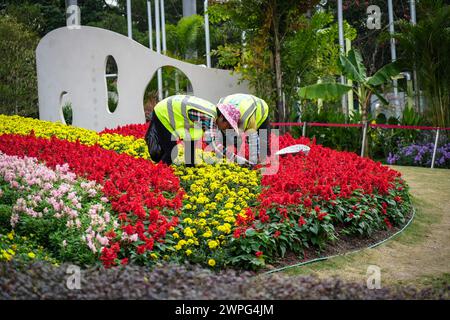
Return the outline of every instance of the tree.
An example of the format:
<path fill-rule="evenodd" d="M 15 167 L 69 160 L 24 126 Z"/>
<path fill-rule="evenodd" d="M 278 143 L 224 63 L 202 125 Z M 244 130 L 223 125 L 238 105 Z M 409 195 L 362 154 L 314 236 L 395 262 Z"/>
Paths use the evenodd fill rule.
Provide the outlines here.
<path fill-rule="evenodd" d="M 403 66 L 410 70 L 416 68 L 419 79 L 420 86 L 424 90 L 426 101 L 433 125 L 441 127 L 446 127 L 450 126 L 450 6 L 439 0 L 423 0 L 419 2 L 418 11 L 418 21 L 417 25 L 413 25 L 406 21 L 403 21 L 398 24 L 400 32 L 396 36 L 399 42 L 399 45 L 402 50 L 401 59 Z"/>
<path fill-rule="evenodd" d="M 282 53 L 287 35 L 302 28 L 297 22 L 300 16 L 315 5 L 319 1 L 297 0 L 248 0 L 244 1 L 230 0 L 226 2 L 218 1 L 210 9 L 212 15 L 221 15 L 224 19 L 233 21 L 241 30 L 245 31 L 245 40 L 247 48 L 244 54 L 245 63 L 244 74 L 251 82 L 258 94 L 275 101 L 278 121 L 284 121 L 288 119 L 289 114 L 283 99 L 283 62 Z"/>
<path fill-rule="evenodd" d="M 353 49 L 349 51 L 348 56 L 344 55 L 339 55 L 339 61 L 342 75 L 353 81 L 355 87 L 338 83 L 320 83 L 303 87 L 299 91 L 300 98 L 307 99 L 320 99 L 329 100 L 336 99 L 351 90 L 353 90 L 361 107 L 361 119 L 363 124 L 367 122 L 367 118 L 372 94 L 375 94 L 383 104 L 388 105 L 388 101 L 384 98 L 380 89 L 381 86 L 391 81 L 393 77 L 397 76 L 399 73 L 396 63 L 391 63 L 386 65 L 377 71 L 371 76 L 367 76 L 367 72 L 361 55 L 358 50 Z M 364 157 L 368 155 L 368 149 L 366 144 Z"/>
<path fill-rule="evenodd" d="M 23 25 L 17 22 L 14 18 L 7 16 L 0 16 L 0 57 L 0 113 L 11 114 L 18 114 L 24 116 L 38 117 L 37 96 L 37 84 L 35 66 L 35 51 L 38 41 L 38 37 L 30 30 Z"/>

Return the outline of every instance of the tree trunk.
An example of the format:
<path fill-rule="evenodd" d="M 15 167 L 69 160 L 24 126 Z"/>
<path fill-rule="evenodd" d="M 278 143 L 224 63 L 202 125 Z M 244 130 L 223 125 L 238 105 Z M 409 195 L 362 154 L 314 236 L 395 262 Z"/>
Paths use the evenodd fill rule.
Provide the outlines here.
<path fill-rule="evenodd" d="M 283 102 L 282 89 L 282 81 L 281 58 L 281 47 L 279 31 L 279 23 L 278 19 L 276 15 L 277 14 L 276 9 L 276 4 L 274 4 L 272 16 L 273 29 L 274 35 L 274 59 L 275 75 L 276 95 L 277 107 L 279 119 L 280 122 L 286 122 L 286 110 L 285 106 Z M 284 132 L 284 127 L 282 127 L 281 131 Z"/>
<path fill-rule="evenodd" d="M 366 88 L 361 88 L 362 92 L 361 93 L 361 110 L 362 114 L 361 115 L 361 119 L 363 127 L 363 131 L 365 123 L 368 121 L 368 107 L 370 104 L 370 100 L 371 94 L 369 91 L 368 93 Z M 368 133 L 365 140 L 364 141 L 364 152 L 363 157 L 368 157 L 369 153 Z"/>

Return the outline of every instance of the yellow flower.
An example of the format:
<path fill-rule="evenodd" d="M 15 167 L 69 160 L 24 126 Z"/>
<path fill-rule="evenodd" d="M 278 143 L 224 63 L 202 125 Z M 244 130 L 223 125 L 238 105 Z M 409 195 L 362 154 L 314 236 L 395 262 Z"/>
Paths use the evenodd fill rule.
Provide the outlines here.
<path fill-rule="evenodd" d="M 188 256 L 192 254 L 192 250 L 189 249 L 185 251 L 186 255 Z"/>
<path fill-rule="evenodd" d="M 150 256 L 152 259 L 157 259 L 158 258 L 157 254 L 153 253 L 151 253 Z"/>
<path fill-rule="evenodd" d="M 218 242 L 214 240 L 210 240 L 209 242 L 208 240 L 208 245 L 210 249 L 215 249 L 219 244 Z"/>
<path fill-rule="evenodd" d="M 179 237 L 179 234 L 177 233 L 173 233 L 173 237 L 176 239 L 180 238 Z"/>
<path fill-rule="evenodd" d="M 7 252 L 13 256 L 15 255 L 15 252 L 13 250 L 9 249 L 8 250 Z"/>
<path fill-rule="evenodd" d="M 208 232 L 203 233 L 203 237 L 208 238 L 210 238 L 212 236 L 212 232 L 210 231 L 206 231 Z"/>
<path fill-rule="evenodd" d="M 37 256 L 32 252 L 31 252 L 29 253 L 28 254 L 28 258 L 29 256 L 32 260 L 33 259 Z"/>
<path fill-rule="evenodd" d="M 232 209 L 234 207 L 233 203 L 228 202 L 228 203 L 225 204 L 224 208 L 227 209 Z"/>
<path fill-rule="evenodd" d="M 209 266 L 214 267 L 216 265 L 216 261 L 213 259 L 209 259 L 208 261 L 208 265 L 211 265 Z"/>
<path fill-rule="evenodd" d="M 189 227 L 187 227 L 183 232 L 186 237 L 192 237 L 193 235 L 193 229 L 192 229 Z"/>
<path fill-rule="evenodd" d="M 11 232 L 7 234 L 7 236 L 9 240 L 13 240 L 14 236 L 14 231 L 11 231 Z"/>

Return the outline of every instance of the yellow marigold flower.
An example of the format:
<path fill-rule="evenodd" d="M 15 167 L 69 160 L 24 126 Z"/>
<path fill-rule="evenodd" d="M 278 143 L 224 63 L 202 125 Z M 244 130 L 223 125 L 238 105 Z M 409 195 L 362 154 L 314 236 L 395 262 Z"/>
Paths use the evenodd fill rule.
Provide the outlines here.
<path fill-rule="evenodd" d="M 224 207 L 226 208 L 224 209 L 230 209 L 234 207 L 233 203 L 227 202 L 229 203 L 226 203 Z"/>
<path fill-rule="evenodd" d="M 193 230 L 189 227 L 187 227 L 183 232 L 186 237 L 192 237 L 193 235 Z"/>
<path fill-rule="evenodd" d="M 182 249 L 182 246 L 181 246 L 178 244 L 173 247 L 178 251 Z"/>
<path fill-rule="evenodd" d="M 191 204 L 187 204 L 183 207 L 188 210 L 191 209 L 192 209 L 192 205 Z"/>
<path fill-rule="evenodd" d="M 210 238 L 212 236 L 212 232 L 210 231 L 208 231 L 204 233 L 203 234 L 202 236 L 206 238 Z"/>
<path fill-rule="evenodd" d="M 12 249 L 8 249 L 7 252 L 13 256 L 15 255 L 15 253 Z"/>
<path fill-rule="evenodd" d="M 29 253 L 28 254 L 28 258 L 29 256 L 32 260 L 33 259 L 37 256 L 32 252 L 31 252 Z"/>
<path fill-rule="evenodd" d="M 13 240 L 14 236 L 14 231 L 11 231 L 11 232 L 7 234 L 7 236 L 9 240 Z"/>
<path fill-rule="evenodd" d="M 214 267 L 216 265 L 216 261 L 213 259 L 209 259 L 208 261 L 208 265 L 211 265 L 209 266 Z"/>
<path fill-rule="evenodd" d="M 208 240 L 208 245 L 210 249 L 215 249 L 219 244 L 218 242 L 214 240 L 210 240 L 209 242 Z"/>
<path fill-rule="evenodd" d="M 185 251 L 186 255 L 188 256 L 192 254 L 192 250 L 189 249 Z"/>
<path fill-rule="evenodd" d="M 194 244 L 194 240 L 192 239 L 188 239 L 187 242 L 188 245 L 190 245 Z"/>
<path fill-rule="evenodd" d="M 179 234 L 177 233 L 173 233 L 173 237 L 176 239 L 180 238 L 179 237 Z"/>
<path fill-rule="evenodd" d="M 150 256 L 152 259 L 157 259 L 158 257 L 156 253 L 151 253 Z"/>
<path fill-rule="evenodd" d="M 12 259 L 12 255 L 9 254 L 5 252 L 4 251 L 3 256 L 7 261 L 11 261 Z"/>
<path fill-rule="evenodd" d="M 229 217 L 225 217 L 224 220 L 225 221 L 231 223 L 233 223 L 237 220 L 233 217 L 227 216 Z"/>
<path fill-rule="evenodd" d="M 190 218 L 186 218 L 182 221 L 188 224 L 192 224 L 192 219 Z"/>

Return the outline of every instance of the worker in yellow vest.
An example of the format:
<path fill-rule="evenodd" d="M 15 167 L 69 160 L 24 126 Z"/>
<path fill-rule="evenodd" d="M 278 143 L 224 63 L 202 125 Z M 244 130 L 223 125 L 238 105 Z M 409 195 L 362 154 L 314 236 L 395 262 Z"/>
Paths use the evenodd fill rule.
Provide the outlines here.
<path fill-rule="evenodd" d="M 253 95 L 240 93 L 227 96 L 220 99 L 217 105 L 219 107 L 224 104 L 234 106 L 240 113 L 239 128 L 240 132 L 244 132 L 248 138 L 249 150 L 249 157 L 248 161 L 252 164 L 256 164 L 258 161 L 258 154 L 260 162 L 264 162 L 267 155 L 270 155 L 270 149 L 269 145 L 270 141 L 269 118 L 269 109 L 267 103 L 263 100 Z M 236 148 L 240 147 L 236 143 Z"/>
<path fill-rule="evenodd" d="M 185 143 L 185 161 L 186 165 L 191 166 L 195 163 L 194 145 L 196 141 L 200 140 L 205 133 L 214 149 L 220 149 L 215 143 L 218 130 L 222 130 L 233 129 L 238 131 L 239 112 L 232 108 L 223 105 L 219 110 L 213 103 L 197 97 L 186 95 L 174 95 L 159 102 L 154 108 L 151 118 L 151 122 L 145 136 L 151 159 L 156 162 L 162 162 L 170 165 L 178 155 L 177 140 L 180 139 Z"/>

